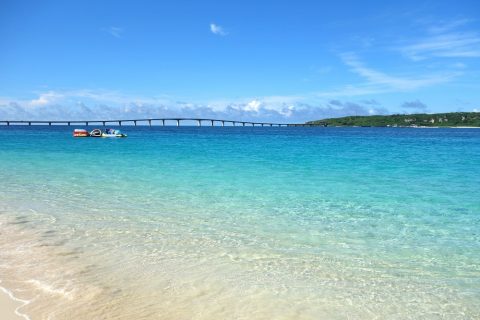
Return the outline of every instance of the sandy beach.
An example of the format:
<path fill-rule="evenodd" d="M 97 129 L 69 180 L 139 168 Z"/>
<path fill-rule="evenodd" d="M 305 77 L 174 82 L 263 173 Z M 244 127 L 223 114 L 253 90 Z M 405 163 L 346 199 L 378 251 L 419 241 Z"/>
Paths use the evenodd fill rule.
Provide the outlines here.
<path fill-rule="evenodd" d="M 6 291 L 2 288 L 0 291 L 0 318 L 3 320 L 19 320 L 24 319 L 22 320 L 29 319 L 29 318 L 25 316 L 21 316 L 17 314 L 15 310 L 22 305 L 22 302 L 13 300 Z"/>

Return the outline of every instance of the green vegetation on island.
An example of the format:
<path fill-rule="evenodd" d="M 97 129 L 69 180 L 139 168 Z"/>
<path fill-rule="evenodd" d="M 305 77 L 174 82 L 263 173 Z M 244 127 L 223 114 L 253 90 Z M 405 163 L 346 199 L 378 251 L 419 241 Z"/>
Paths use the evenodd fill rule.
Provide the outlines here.
<path fill-rule="evenodd" d="M 450 113 L 420 114 L 405 114 L 383 115 L 361 116 L 352 116 L 337 118 L 333 118 L 311 121 L 307 122 L 307 124 L 334 126 L 360 126 L 383 127 L 480 127 L 480 112 L 454 112 Z"/>

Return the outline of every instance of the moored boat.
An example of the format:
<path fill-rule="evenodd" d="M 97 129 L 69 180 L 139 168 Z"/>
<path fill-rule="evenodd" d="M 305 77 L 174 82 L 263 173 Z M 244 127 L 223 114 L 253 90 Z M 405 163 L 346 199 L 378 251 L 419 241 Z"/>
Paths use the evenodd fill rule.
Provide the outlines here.
<path fill-rule="evenodd" d="M 127 135 L 116 129 L 105 129 L 107 130 L 103 131 L 100 129 L 95 129 L 90 132 L 84 129 L 74 129 L 73 134 L 74 137 L 88 137 L 109 138 L 123 138 L 127 137 Z"/>
<path fill-rule="evenodd" d="M 73 133 L 73 137 L 88 137 L 89 135 L 88 131 L 84 129 L 74 129 Z"/>
<path fill-rule="evenodd" d="M 127 135 L 122 133 L 120 130 L 116 129 L 106 129 L 105 132 L 103 132 L 101 136 L 105 138 L 122 138 L 127 137 Z"/>
<path fill-rule="evenodd" d="M 102 137 L 102 130 L 100 129 L 95 129 L 90 132 L 90 137 Z"/>
<path fill-rule="evenodd" d="M 112 138 L 122 138 L 127 137 L 127 135 L 122 133 L 120 130 L 114 129 L 104 129 L 106 130 L 102 132 L 102 130 L 100 129 L 95 129 L 90 132 L 89 136 L 92 137 Z"/>

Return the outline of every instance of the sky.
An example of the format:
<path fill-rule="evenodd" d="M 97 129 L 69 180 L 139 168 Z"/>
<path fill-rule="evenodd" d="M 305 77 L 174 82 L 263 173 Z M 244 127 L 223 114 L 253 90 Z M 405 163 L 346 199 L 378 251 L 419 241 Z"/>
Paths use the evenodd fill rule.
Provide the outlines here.
<path fill-rule="evenodd" d="M 338 116 L 403 113 L 425 113 L 467 111 L 480 111 L 480 2 L 463 0 L 451 1 L 302 1 L 140 1 L 46 1 L 0 0 L 0 120 L 26 120 L 125 119 L 135 117 L 212 117 L 237 120 L 299 122 Z"/>

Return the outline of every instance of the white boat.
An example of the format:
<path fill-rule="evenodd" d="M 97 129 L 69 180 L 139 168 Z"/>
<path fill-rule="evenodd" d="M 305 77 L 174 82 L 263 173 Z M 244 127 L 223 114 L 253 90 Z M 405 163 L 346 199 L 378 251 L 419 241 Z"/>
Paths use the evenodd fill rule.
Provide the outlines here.
<path fill-rule="evenodd" d="M 103 133 L 101 129 L 95 129 L 90 132 L 90 137 L 94 137 L 111 138 L 123 138 L 127 137 L 127 135 L 122 133 L 120 130 L 116 129 L 105 129 L 105 131 Z"/>

